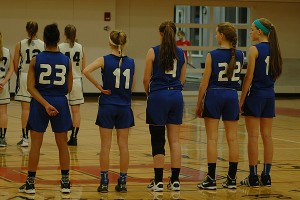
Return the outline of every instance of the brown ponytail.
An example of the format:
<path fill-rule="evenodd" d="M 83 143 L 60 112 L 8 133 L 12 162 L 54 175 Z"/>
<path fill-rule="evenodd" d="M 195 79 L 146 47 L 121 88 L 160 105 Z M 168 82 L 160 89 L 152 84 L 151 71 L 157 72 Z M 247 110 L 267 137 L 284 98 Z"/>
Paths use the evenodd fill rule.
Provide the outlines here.
<path fill-rule="evenodd" d="M 162 69 L 166 71 L 170 71 L 173 70 L 174 60 L 174 59 L 178 60 L 176 44 L 175 35 L 176 37 L 176 27 L 173 21 L 166 21 L 161 24 L 159 28 L 159 32 L 162 33 L 162 40 L 160 45 L 159 56 L 159 65 Z"/>
<path fill-rule="evenodd" d="M 38 30 L 38 26 L 37 22 L 33 21 L 28 21 L 30 22 L 27 22 L 26 26 L 26 30 L 28 34 L 29 37 L 28 41 L 28 45 L 30 45 L 32 40 L 36 35 Z"/>
<path fill-rule="evenodd" d="M 64 31 L 66 38 L 67 39 L 69 43 L 71 48 L 73 47 L 75 42 L 76 36 L 76 27 L 73 25 L 70 24 L 66 26 Z"/>

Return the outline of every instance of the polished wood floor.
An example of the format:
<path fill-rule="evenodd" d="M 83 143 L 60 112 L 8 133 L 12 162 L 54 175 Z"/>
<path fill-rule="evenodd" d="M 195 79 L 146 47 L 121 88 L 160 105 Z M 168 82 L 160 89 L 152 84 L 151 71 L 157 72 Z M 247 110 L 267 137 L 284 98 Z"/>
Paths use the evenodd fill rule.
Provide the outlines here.
<path fill-rule="evenodd" d="M 133 108 L 136 126 L 131 129 L 129 138 L 130 160 L 130 168 L 128 172 L 128 193 L 120 194 L 114 191 L 115 186 L 119 171 L 119 156 L 115 136 L 111 151 L 109 176 L 110 180 L 109 191 L 106 195 L 96 192 L 99 182 L 99 164 L 100 140 L 98 128 L 94 123 L 97 111 L 97 105 L 96 98 L 89 98 L 81 108 L 82 112 L 82 119 L 79 135 L 78 146 L 69 148 L 71 156 L 71 167 L 72 193 L 67 196 L 61 196 L 59 183 L 60 175 L 58 160 L 58 154 L 53 135 L 49 128 L 46 134 L 43 143 L 37 176 L 35 195 L 26 195 L 18 192 L 18 187 L 26 180 L 28 154 L 29 148 L 18 148 L 16 144 L 20 138 L 20 106 L 18 102 L 12 101 L 8 106 L 9 120 L 7 136 L 8 147 L 0 149 L 0 199 L 59 199 L 63 198 L 76 199 L 196 199 L 300 199 L 300 99 L 292 98 L 277 98 L 276 103 L 277 116 L 274 120 L 273 136 L 274 142 L 274 161 L 271 172 L 272 180 L 272 187 L 250 188 L 238 185 L 237 190 L 222 189 L 221 183 L 225 180 L 228 163 L 228 150 L 224 130 L 221 123 L 220 127 L 218 149 L 217 178 L 218 189 L 214 191 L 205 191 L 197 189 L 196 185 L 205 175 L 207 170 L 206 157 L 206 137 L 203 119 L 196 119 L 194 113 L 197 98 L 186 96 L 185 101 L 184 121 L 181 131 L 182 153 L 181 192 L 173 192 L 167 191 L 166 187 L 170 170 L 170 162 L 169 151 L 167 151 L 166 164 L 164 175 L 164 193 L 154 193 L 146 191 L 146 186 L 153 176 L 150 137 L 145 120 L 145 113 L 146 101 L 142 99 L 133 100 Z M 247 142 L 247 134 L 245 130 L 244 119 L 240 118 L 238 134 L 240 147 L 240 159 L 237 176 L 238 182 L 248 175 Z M 259 151 L 260 163 L 263 163 L 263 147 L 260 139 Z M 259 164 L 259 171 L 262 171 L 262 164 Z"/>

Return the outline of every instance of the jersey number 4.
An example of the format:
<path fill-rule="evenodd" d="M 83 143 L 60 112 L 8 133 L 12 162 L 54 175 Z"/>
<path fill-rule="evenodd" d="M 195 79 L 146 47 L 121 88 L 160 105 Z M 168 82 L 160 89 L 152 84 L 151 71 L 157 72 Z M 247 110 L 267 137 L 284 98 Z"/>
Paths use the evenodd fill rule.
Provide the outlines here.
<path fill-rule="evenodd" d="M 78 65 L 79 67 L 80 57 L 80 52 L 75 52 L 73 58 L 72 57 L 73 61 L 74 62 L 75 62 L 77 67 Z M 65 52 L 65 55 L 70 58 L 70 52 Z"/>
<path fill-rule="evenodd" d="M 52 70 L 51 65 L 47 64 L 41 64 L 39 68 L 46 69 L 46 71 L 40 73 L 39 82 L 41 84 L 50 84 L 51 82 L 51 80 L 49 80 L 50 75 L 51 77 Z M 55 76 L 55 80 L 53 82 L 54 85 L 64 85 L 65 81 L 66 67 L 63 65 L 55 65 L 55 69 L 59 70 L 59 72 L 56 72 Z"/>

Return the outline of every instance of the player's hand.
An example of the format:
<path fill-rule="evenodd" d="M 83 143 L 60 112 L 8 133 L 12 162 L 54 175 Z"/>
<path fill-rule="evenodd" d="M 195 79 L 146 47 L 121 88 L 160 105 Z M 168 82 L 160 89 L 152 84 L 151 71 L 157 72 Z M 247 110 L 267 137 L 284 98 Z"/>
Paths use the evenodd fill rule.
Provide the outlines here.
<path fill-rule="evenodd" d="M 111 93 L 111 90 L 107 90 L 103 89 L 103 87 L 99 84 L 97 88 L 101 91 L 101 93 L 108 95 L 112 94 Z"/>
<path fill-rule="evenodd" d="M 196 112 L 197 113 L 195 113 L 197 117 L 202 118 L 203 108 L 203 104 L 199 105 L 197 105 Z"/>
<path fill-rule="evenodd" d="M 51 105 L 50 104 L 45 107 L 45 108 L 48 115 L 53 117 L 54 116 L 55 116 L 59 113 L 57 109 Z"/>
<path fill-rule="evenodd" d="M 244 102 L 240 102 L 239 105 L 240 114 L 241 113 L 245 112 L 243 110 Z"/>

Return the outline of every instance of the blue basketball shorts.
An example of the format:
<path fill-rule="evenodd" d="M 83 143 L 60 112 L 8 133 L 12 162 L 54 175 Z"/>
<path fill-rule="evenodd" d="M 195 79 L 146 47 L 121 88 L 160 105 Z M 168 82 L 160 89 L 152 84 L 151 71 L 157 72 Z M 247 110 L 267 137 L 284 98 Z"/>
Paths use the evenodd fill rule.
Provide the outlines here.
<path fill-rule="evenodd" d="M 27 127 L 29 130 L 33 130 L 39 132 L 45 132 L 47 128 L 49 121 L 50 121 L 52 129 L 53 132 L 58 133 L 62 132 L 66 132 L 72 129 L 72 121 L 68 103 L 67 98 L 64 96 L 43 96 L 49 103 L 57 109 L 59 113 L 55 116 L 52 117 L 48 115 L 44 107 L 38 102 L 34 99 L 32 99 L 30 106 L 30 111 L 28 120 Z"/>
<path fill-rule="evenodd" d="M 135 125 L 134 122 L 134 118 L 132 110 L 130 106 L 107 105 L 102 105 L 100 104 L 98 108 L 98 112 L 97 117 L 95 124 L 103 128 L 113 129 L 115 127 L 116 129 L 120 129 L 129 128 Z"/>
<path fill-rule="evenodd" d="M 210 118 L 219 119 L 222 117 L 222 120 L 228 121 L 237 120 L 239 119 L 239 103 L 237 91 L 233 89 L 221 89 L 217 88 L 219 89 L 208 89 L 205 96 L 204 103 L 204 107 L 202 117 L 206 117 Z"/>
<path fill-rule="evenodd" d="M 184 106 L 182 93 L 181 90 L 158 90 L 160 91 L 155 91 L 150 93 L 147 100 L 146 117 L 146 123 L 149 124 L 155 125 L 178 124 L 182 124 L 183 112 L 183 106 Z"/>
<path fill-rule="evenodd" d="M 275 117 L 275 97 L 271 97 L 255 96 L 251 95 L 246 97 L 242 110 L 243 110 L 243 116 L 252 116 L 262 118 L 271 118 Z"/>

